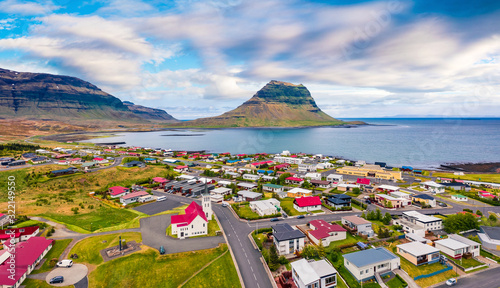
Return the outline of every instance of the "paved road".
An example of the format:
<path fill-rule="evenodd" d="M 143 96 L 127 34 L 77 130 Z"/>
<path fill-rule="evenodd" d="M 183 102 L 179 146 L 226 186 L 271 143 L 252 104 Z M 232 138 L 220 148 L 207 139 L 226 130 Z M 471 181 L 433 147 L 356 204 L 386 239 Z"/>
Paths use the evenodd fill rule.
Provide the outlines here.
<path fill-rule="evenodd" d="M 465 288 L 496 288 L 500 287 L 500 283 L 498 279 L 498 275 L 500 272 L 500 267 L 494 268 L 475 273 L 472 275 L 463 277 L 458 279 L 456 287 Z M 443 283 L 437 286 L 432 286 L 437 288 L 441 288 L 450 287 Z"/>

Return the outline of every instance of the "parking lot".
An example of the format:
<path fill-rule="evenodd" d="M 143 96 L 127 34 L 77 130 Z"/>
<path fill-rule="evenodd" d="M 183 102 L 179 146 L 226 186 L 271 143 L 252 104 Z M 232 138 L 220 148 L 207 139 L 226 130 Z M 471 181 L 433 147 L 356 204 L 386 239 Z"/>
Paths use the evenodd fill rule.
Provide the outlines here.
<path fill-rule="evenodd" d="M 49 285 L 56 286 L 67 286 L 75 284 L 87 276 L 88 269 L 85 265 L 81 264 L 75 264 L 69 268 L 57 268 L 53 270 L 47 275 L 46 280 L 48 284 L 51 278 L 58 276 L 64 276 L 64 283 L 51 284 Z"/>

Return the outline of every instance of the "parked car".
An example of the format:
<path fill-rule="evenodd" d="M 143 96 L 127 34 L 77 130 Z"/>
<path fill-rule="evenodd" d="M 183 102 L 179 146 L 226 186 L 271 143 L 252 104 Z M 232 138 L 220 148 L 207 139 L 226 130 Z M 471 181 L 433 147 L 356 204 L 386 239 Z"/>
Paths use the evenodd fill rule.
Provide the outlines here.
<path fill-rule="evenodd" d="M 297 219 L 301 219 L 305 218 L 305 215 L 301 215 L 297 216 Z"/>
<path fill-rule="evenodd" d="M 446 283 L 447 286 L 453 286 L 457 284 L 457 280 L 455 278 L 451 278 L 447 280 Z"/>
<path fill-rule="evenodd" d="M 160 196 L 157 198 L 157 202 L 166 200 L 168 198 L 165 196 Z"/>
<path fill-rule="evenodd" d="M 438 205 L 442 207 L 447 207 L 447 204 L 442 202 L 438 202 Z"/>
<path fill-rule="evenodd" d="M 164 255 L 166 252 L 164 248 L 164 246 L 160 246 L 159 251 L 160 255 Z"/>
<path fill-rule="evenodd" d="M 273 218 L 269 220 L 272 222 L 280 221 L 279 220 L 279 218 Z"/>
<path fill-rule="evenodd" d="M 73 263 L 73 261 L 71 260 L 65 259 L 61 261 L 56 264 L 57 267 L 68 267 L 66 268 L 72 267 Z"/>
<path fill-rule="evenodd" d="M 57 277 L 52 277 L 54 278 L 50 279 L 49 284 L 62 283 L 64 282 L 64 277 L 62 276 L 55 276 Z"/>

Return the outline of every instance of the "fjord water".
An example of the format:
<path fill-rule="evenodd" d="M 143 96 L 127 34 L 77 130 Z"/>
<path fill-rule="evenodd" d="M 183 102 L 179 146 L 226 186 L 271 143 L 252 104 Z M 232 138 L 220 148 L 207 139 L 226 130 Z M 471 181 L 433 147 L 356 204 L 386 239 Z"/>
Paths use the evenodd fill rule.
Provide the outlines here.
<path fill-rule="evenodd" d="M 89 140 L 96 143 L 126 141 L 125 146 L 136 146 L 177 150 L 205 150 L 209 152 L 225 152 L 250 154 L 259 152 L 278 153 L 287 150 L 294 152 L 316 153 L 343 157 L 352 160 L 364 160 L 368 162 L 382 161 L 394 166 L 407 165 L 423 168 L 433 168 L 445 163 L 484 162 L 500 162 L 500 118 L 435 118 L 431 119 L 409 118 L 405 119 L 387 118 L 375 118 L 371 119 L 341 119 L 350 121 L 360 120 L 373 125 L 349 128 L 314 127 L 308 128 L 258 128 L 196 129 L 168 131 L 117 133 L 114 137 Z"/>

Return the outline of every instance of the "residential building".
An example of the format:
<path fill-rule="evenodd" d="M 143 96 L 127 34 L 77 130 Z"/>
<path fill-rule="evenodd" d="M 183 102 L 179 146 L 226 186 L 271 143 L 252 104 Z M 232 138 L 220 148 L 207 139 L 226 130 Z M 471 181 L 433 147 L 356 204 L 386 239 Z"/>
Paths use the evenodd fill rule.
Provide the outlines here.
<path fill-rule="evenodd" d="M 301 251 L 304 246 L 306 237 L 300 230 L 292 228 L 287 222 L 283 224 L 277 224 L 272 226 L 273 234 L 273 241 L 279 255 L 284 255 L 293 254 L 297 251 Z"/>
<path fill-rule="evenodd" d="M 261 179 L 266 182 L 270 182 L 270 181 L 278 179 L 278 177 L 276 176 L 264 175 L 263 174 Z"/>
<path fill-rule="evenodd" d="M 481 226 L 480 229 L 480 233 L 477 234 L 484 248 L 494 250 L 500 250 L 500 227 L 485 226 Z"/>
<path fill-rule="evenodd" d="M 411 195 L 412 194 L 398 191 L 392 191 L 394 192 L 389 192 L 389 195 L 396 198 L 403 198 L 409 200 L 411 200 Z"/>
<path fill-rule="evenodd" d="M 126 205 L 134 203 L 138 201 L 140 197 L 146 196 L 150 194 L 145 191 L 135 191 L 137 192 L 128 193 L 120 198 L 120 203 L 123 203 L 121 204 Z"/>
<path fill-rule="evenodd" d="M 481 244 L 477 242 L 457 234 L 448 235 L 448 238 L 451 239 L 458 241 L 467 245 L 469 246 L 464 250 L 464 254 L 466 253 L 470 253 L 475 257 L 480 256 L 480 248 Z"/>
<path fill-rule="evenodd" d="M 339 209 L 343 207 L 350 207 L 351 205 L 351 196 L 344 194 L 335 194 L 327 198 L 326 204 L 333 207 L 337 209 Z"/>
<path fill-rule="evenodd" d="M 92 159 L 94 160 L 93 161 L 100 164 L 104 164 L 109 163 L 109 160 L 103 158 L 97 157 Z"/>
<path fill-rule="evenodd" d="M 284 190 L 284 186 L 275 184 L 264 184 L 263 187 L 263 191 L 271 192 L 276 193 L 283 192 Z"/>
<path fill-rule="evenodd" d="M 449 238 L 441 240 L 439 240 L 434 242 L 436 248 L 437 248 L 442 252 L 448 255 L 453 258 L 458 259 L 460 259 L 463 255 L 465 253 L 465 249 L 469 247 L 470 246 L 466 244 L 456 240 Z"/>
<path fill-rule="evenodd" d="M 251 190 L 255 188 L 257 188 L 258 185 L 253 183 L 249 183 L 241 182 L 237 184 L 237 187 L 240 189 L 247 190 Z"/>
<path fill-rule="evenodd" d="M 304 179 L 296 177 L 287 177 L 285 180 L 285 181 L 287 184 L 302 185 L 304 183 Z"/>
<path fill-rule="evenodd" d="M 308 197 L 305 197 L 295 198 L 294 203 L 293 201 L 293 206 L 297 211 L 302 212 L 316 211 L 321 210 L 321 200 L 319 196 L 312 196 Z"/>
<path fill-rule="evenodd" d="M 16 228 L 0 230 L 0 240 L 3 245 L 6 241 L 10 241 L 16 243 L 24 241 L 26 241 L 32 237 L 35 237 L 39 232 L 39 226 L 32 226 L 28 227 Z"/>
<path fill-rule="evenodd" d="M 44 156 L 39 156 L 41 157 L 36 157 L 31 159 L 31 162 L 34 164 L 39 164 L 44 163 L 48 161 L 48 158 Z"/>
<path fill-rule="evenodd" d="M 179 165 L 177 166 L 173 169 L 175 172 L 184 173 L 189 171 L 189 167 L 186 165 Z"/>
<path fill-rule="evenodd" d="M 400 190 L 400 187 L 391 185 L 380 185 L 375 189 L 378 191 L 390 193 L 396 192 Z"/>
<path fill-rule="evenodd" d="M 254 181 L 258 181 L 261 177 L 260 175 L 248 174 L 243 174 L 242 177 L 243 179 L 248 180 Z"/>
<path fill-rule="evenodd" d="M 185 214 L 179 215 L 171 215 L 171 231 L 172 235 L 177 235 L 178 238 L 183 239 L 186 237 L 193 236 L 206 235 L 208 232 L 208 220 L 202 207 L 193 201 L 185 210 Z"/>
<path fill-rule="evenodd" d="M 310 182 L 313 186 L 321 188 L 329 188 L 331 187 L 331 183 L 329 181 L 325 180 L 310 180 Z"/>
<path fill-rule="evenodd" d="M 372 227 L 372 223 L 369 221 L 357 216 L 343 216 L 341 219 L 343 225 L 347 227 L 352 231 L 358 234 L 365 235 L 369 237 L 370 237 L 374 236 L 374 232 Z"/>
<path fill-rule="evenodd" d="M 445 191 L 445 186 L 441 184 L 437 183 L 433 181 L 425 181 L 427 182 L 420 183 L 420 188 L 425 189 L 429 191 L 437 194 L 444 193 Z"/>
<path fill-rule="evenodd" d="M 405 198 L 396 198 L 386 194 L 375 194 L 375 199 L 377 202 L 385 207 L 390 208 L 403 208 L 411 204 L 411 201 Z"/>
<path fill-rule="evenodd" d="M 293 188 L 287 191 L 287 196 L 293 198 L 303 197 L 307 197 L 312 196 L 312 191 L 307 189 L 299 188 Z"/>
<path fill-rule="evenodd" d="M 130 193 L 130 189 L 125 187 L 119 186 L 113 186 L 108 189 L 109 194 L 111 198 L 116 198 L 124 196 L 129 193 Z"/>
<path fill-rule="evenodd" d="M 327 260 L 309 261 L 305 259 L 301 259 L 291 263 L 292 271 L 292 278 L 297 288 L 333 288 L 337 286 L 337 271 Z"/>
<path fill-rule="evenodd" d="M 233 183 L 234 182 L 223 180 L 222 180 L 218 182 L 218 185 L 223 187 L 227 187 Z"/>
<path fill-rule="evenodd" d="M 262 194 L 260 193 L 243 190 L 244 191 L 240 191 L 236 194 L 239 196 L 244 200 L 242 201 L 254 201 L 258 200 L 262 198 Z"/>
<path fill-rule="evenodd" d="M 253 201 L 249 203 L 249 206 L 251 210 L 255 212 L 261 216 L 271 215 L 278 214 L 281 209 L 280 205 L 280 201 L 277 200 L 277 199 L 272 198 L 265 200 Z"/>
<path fill-rule="evenodd" d="M 317 173 L 309 172 L 310 173 L 306 173 L 304 177 L 305 179 L 314 180 L 321 180 L 322 176 L 321 178 L 321 173 Z"/>
<path fill-rule="evenodd" d="M 403 244 L 397 245 L 397 253 L 399 254 L 413 264 L 417 266 L 426 264 L 430 264 L 438 262 L 440 258 L 440 250 L 429 245 L 418 242 L 410 242 Z"/>
<path fill-rule="evenodd" d="M 413 233 L 405 233 L 405 239 L 406 239 L 413 242 L 421 242 L 423 244 L 429 244 L 431 241 L 426 238 L 423 237 Z"/>
<path fill-rule="evenodd" d="M 353 189 L 358 188 L 359 190 L 360 186 L 359 185 L 353 184 L 340 184 L 336 186 L 338 191 L 346 192 L 353 191 Z"/>
<path fill-rule="evenodd" d="M 466 192 L 470 191 L 471 187 L 468 185 L 464 183 L 454 182 L 450 182 L 452 183 L 443 183 L 441 184 L 445 186 L 445 188 L 447 188 L 458 191 L 466 191 Z"/>
<path fill-rule="evenodd" d="M 316 163 L 306 163 L 302 162 L 301 164 L 298 164 L 298 172 L 310 172 L 317 171 L 317 167 Z"/>
<path fill-rule="evenodd" d="M 426 205 L 432 207 L 436 207 L 436 202 L 435 198 L 427 194 L 421 194 L 417 195 L 413 195 L 411 196 L 412 200 L 412 202 L 417 202 L 421 204 L 422 205 Z"/>
<path fill-rule="evenodd" d="M 489 192 L 485 191 L 478 191 L 478 195 L 480 198 L 493 200 L 497 196 Z"/>
<path fill-rule="evenodd" d="M 318 246 L 321 242 L 325 247 L 330 245 L 330 243 L 335 241 L 347 239 L 345 238 L 347 237 L 346 232 L 348 231 L 341 226 L 337 224 L 331 224 L 321 219 L 309 221 L 308 226 L 312 229 L 308 231 L 309 239 Z"/>
<path fill-rule="evenodd" d="M 344 265 L 355 278 L 359 281 L 364 281 L 375 278 L 375 273 L 382 275 L 388 274 L 394 270 L 400 268 L 400 258 L 385 248 L 379 246 L 379 248 L 364 250 L 343 255 L 344 259 Z"/>
<path fill-rule="evenodd" d="M 171 180 L 166 179 L 162 177 L 155 177 L 151 180 L 156 184 L 157 183 L 159 184 L 158 188 L 165 188 L 166 184 Z"/>
<path fill-rule="evenodd" d="M 455 194 L 451 196 L 451 199 L 457 201 L 463 202 L 467 202 L 468 201 L 468 197 L 458 194 Z"/>
<path fill-rule="evenodd" d="M 371 180 L 366 178 L 358 178 L 356 182 L 356 184 L 360 185 L 361 187 L 368 186 L 371 184 Z"/>
<path fill-rule="evenodd" d="M 70 167 L 65 169 L 55 170 L 51 171 L 51 175 L 55 176 L 59 176 L 73 174 L 77 172 L 79 170 L 75 167 Z M 13 163 L 12 161 L 11 163 Z"/>
<path fill-rule="evenodd" d="M 223 187 L 218 187 L 220 188 L 216 188 L 210 191 L 210 194 L 215 195 L 220 195 L 222 196 L 232 194 L 232 189 Z"/>
<path fill-rule="evenodd" d="M 443 227 L 442 223 L 442 219 L 432 216 L 425 215 L 420 213 L 416 211 L 406 211 L 402 213 L 400 218 L 393 221 L 395 225 L 401 225 L 405 233 L 413 233 L 418 235 L 425 238 L 425 232 L 428 231 L 441 230 Z"/>
<path fill-rule="evenodd" d="M 401 171 L 386 170 L 379 166 L 375 165 L 365 165 L 362 167 L 347 166 L 336 169 L 336 172 L 340 174 L 351 175 L 365 177 L 373 177 L 382 179 L 387 180 L 398 180 L 402 178 L 402 174 Z"/>
<path fill-rule="evenodd" d="M 273 158 L 274 162 L 280 163 L 295 164 L 301 164 L 303 160 L 303 159 L 291 157 L 286 157 L 278 156 Z"/>
<path fill-rule="evenodd" d="M 337 174 L 330 174 L 329 175 L 328 174 L 326 178 L 328 182 L 329 180 L 330 182 L 339 184 L 343 183 L 343 175 Z"/>
<path fill-rule="evenodd" d="M 2 213 L 0 213 L 0 225 L 2 228 L 3 230 L 3 226 L 7 225 L 11 223 L 11 219 L 13 222 L 14 218 L 13 220 L 9 215 Z"/>

